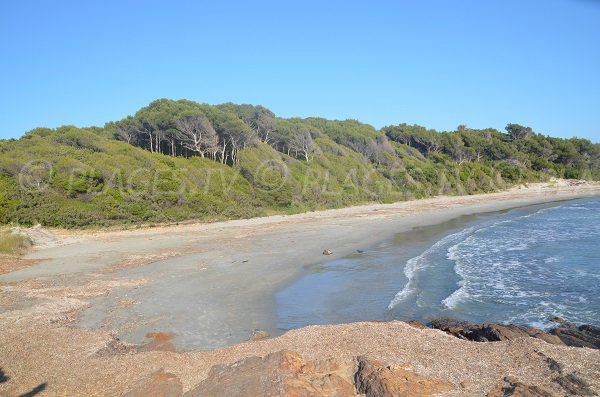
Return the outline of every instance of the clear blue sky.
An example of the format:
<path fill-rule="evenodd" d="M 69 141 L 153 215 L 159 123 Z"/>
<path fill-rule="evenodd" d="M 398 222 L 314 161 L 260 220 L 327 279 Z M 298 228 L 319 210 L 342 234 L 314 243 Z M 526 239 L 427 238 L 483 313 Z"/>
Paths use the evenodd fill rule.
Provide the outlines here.
<path fill-rule="evenodd" d="M 592 0 L 338 1 L 121 1 L 1 0 L 0 11 L 0 137 L 17 137 L 33 127 L 72 124 L 79 126 L 98 125 L 125 117 L 157 98 L 187 99 L 214 104 L 225 102 L 263 104 L 281 116 L 317 116 L 340 119 L 353 118 L 378 126 L 407 122 L 447 131 L 462 123 L 474 128 L 493 127 L 501 129 L 509 122 L 521 123 L 551 136 L 583 136 L 600 143 L 600 1 Z"/>

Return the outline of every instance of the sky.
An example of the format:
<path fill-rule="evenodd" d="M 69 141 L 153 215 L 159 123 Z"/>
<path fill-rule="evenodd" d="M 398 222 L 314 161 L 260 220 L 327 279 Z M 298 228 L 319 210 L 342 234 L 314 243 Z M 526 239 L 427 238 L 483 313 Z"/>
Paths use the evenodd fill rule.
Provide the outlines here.
<path fill-rule="evenodd" d="M 536 132 L 559 137 L 580 136 L 600 143 L 600 0 L 418 0 L 220 1 L 2 0 L 0 4 L 0 138 L 18 137 L 34 127 L 90 126 L 121 119 L 158 98 L 186 99 L 213 104 L 226 102 L 262 104 L 282 117 L 323 117 L 331 119 L 356 119 L 379 127 L 406 122 L 440 130 L 454 130 L 460 123 L 472 128 L 493 127 L 502 130 L 508 122 L 531 126 Z"/>

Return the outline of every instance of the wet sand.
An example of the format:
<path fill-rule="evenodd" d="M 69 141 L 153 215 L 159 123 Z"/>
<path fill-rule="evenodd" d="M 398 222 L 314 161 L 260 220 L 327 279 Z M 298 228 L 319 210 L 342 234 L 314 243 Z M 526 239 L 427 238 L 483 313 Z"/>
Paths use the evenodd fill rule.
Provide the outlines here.
<path fill-rule="evenodd" d="M 437 224 L 464 215 L 497 211 L 521 206 L 565 200 L 599 194 L 599 185 L 569 186 L 533 185 L 524 188 L 494 194 L 438 198 L 385 205 L 372 205 L 289 216 L 280 216 L 206 224 L 179 225 L 126 231 L 90 232 L 51 231 L 56 238 L 25 257 L 31 265 L 0 276 L 0 366 L 9 370 L 10 382 L 0 384 L 0 391 L 21 392 L 51 380 L 49 395 L 69 394 L 78 383 L 77 379 L 63 379 L 70 370 L 76 369 L 90 394 L 106 395 L 121 390 L 152 369 L 167 367 L 176 372 L 187 390 L 205 376 L 208 363 L 226 362 L 253 352 L 272 350 L 269 344 L 284 346 L 290 338 L 299 337 L 304 330 L 295 331 L 277 339 L 241 345 L 230 350 L 201 353 L 142 352 L 136 354 L 97 356 L 117 336 L 129 342 L 143 342 L 148 332 L 169 332 L 174 334 L 173 344 L 178 347 L 178 340 L 194 338 L 194 351 L 231 345 L 247 339 L 255 329 L 267 330 L 275 324 L 273 294 L 301 274 L 305 266 L 346 256 L 357 249 L 369 247 L 396 234 L 417 227 Z M 186 314 L 189 304 L 197 308 L 193 317 Z M 404 332 L 402 326 L 390 322 L 387 326 Z M 113 379 L 115 384 L 102 385 L 102 379 Z M 324 327 L 328 332 L 347 328 Z M 324 249 L 332 250 L 333 255 L 323 256 Z M 312 354 L 309 345 L 300 350 Z M 384 323 L 376 332 L 386 332 Z M 367 349 L 382 350 L 374 344 Z"/>
<path fill-rule="evenodd" d="M 303 274 L 308 266 L 344 257 L 360 249 L 366 249 L 397 234 L 418 227 L 438 224 L 465 215 L 497 211 L 515 207 L 568 199 L 597 193 L 596 187 L 567 187 L 558 190 L 537 185 L 498 194 L 458 197 L 445 197 L 386 205 L 372 205 L 289 216 L 278 216 L 216 223 L 161 227 L 137 230 L 64 234 L 52 247 L 42 248 L 24 257 L 33 265 L 0 276 L 0 282 L 17 282 L 37 280 L 51 281 L 56 278 L 78 284 L 93 280 L 128 286 L 113 288 L 90 301 L 90 306 L 80 316 L 79 326 L 107 331 L 128 342 L 141 343 L 148 332 L 162 331 L 175 333 L 175 346 L 187 349 L 209 349 L 227 346 L 245 340 L 257 329 L 278 334 L 273 294 Z M 325 249 L 333 251 L 331 255 L 322 255 Z"/>

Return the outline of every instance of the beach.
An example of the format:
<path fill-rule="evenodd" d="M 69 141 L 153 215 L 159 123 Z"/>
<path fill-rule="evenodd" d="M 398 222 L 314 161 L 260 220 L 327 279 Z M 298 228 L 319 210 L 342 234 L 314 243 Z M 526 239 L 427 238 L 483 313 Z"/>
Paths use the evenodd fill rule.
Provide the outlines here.
<path fill-rule="evenodd" d="M 305 273 L 308 266 L 345 257 L 359 249 L 368 249 L 396 234 L 470 215 L 591 196 L 600 194 L 600 186 L 559 181 L 518 187 L 505 192 L 467 196 L 452 196 L 388 204 L 377 204 L 294 215 L 238 220 L 208 224 L 181 224 L 125 230 L 91 231 L 35 230 L 30 233 L 37 247 L 22 259 L 23 265 L 7 264 L 0 268 L 1 307 L 0 344 L 0 364 L 11 381 L 0 384 L 0 394 L 17 395 L 46 382 L 45 395 L 62 395 L 85 391 L 89 395 L 115 395 L 127 390 L 157 369 L 164 368 L 181 379 L 184 391 L 190 389 L 204 379 L 212 365 L 232 362 L 250 355 L 262 355 L 285 348 L 297 351 L 307 357 L 336 356 L 343 363 L 341 371 L 349 371 L 354 356 L 368 353 L 391 362 L 409 363 L 421 374 L 444 378 L 454 384 L 460 384 L 459 371 L 443 363 L 451 357 L 465 363 L 477 356 L 484 364 L 470 384 L 450 395 L 467 395 L 491 388 L 511 366 L 498 364 L 498 357 L 505 355 L 522 355 L 539 349 L 586 374 L 600 373 L 598 352 L 589 350 L 580 355 L 570 348 L 547 346 L 542 342 L 518 342 L 484 345 L 454 339 L 439 331 L 414 329 L 400 322 L 355 324 L 313 327 L 290 331 L 277 338 L 242 343 L 258 331 L 277 335 L 274 294 Z M 128 346 L 151 342 L 147 348 L 119 355 L 105 347 L 115 345 L 115 340 Z M 543 379 L 543 370 L 537 368 L 528 376 Z M 434 352 L 442 354 L 435 365 L 429 358 Z M 170 335 L 157 343 L 156 333 Z M 414 345 L 414 354 L 406 349 Z M 189 306 L 196 308 L 189 316 Z"/>

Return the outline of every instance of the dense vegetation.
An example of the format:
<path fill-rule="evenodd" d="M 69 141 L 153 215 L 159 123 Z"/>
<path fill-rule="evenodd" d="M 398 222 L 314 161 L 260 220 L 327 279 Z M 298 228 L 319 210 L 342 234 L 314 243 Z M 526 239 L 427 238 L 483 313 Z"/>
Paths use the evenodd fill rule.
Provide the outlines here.
<path fill-rule="evenodd" d="M 446 194 L 469 194 L 494 191 L 518 183 L 546 180 L 550 177 L 600 179 L 600 145 L 584 139 L 562 139 L 546 137 L 518 124 L 508 124 L 505 133 L 492 129 L 476 130 L 461 126 L 450 132 L 439 132 L 419 126 L 402 124 L 377 130 L 355 120 L 333 121 L 319 118 L 283 119 L 261 106 L 227 104 L 212 106 L 184 100 L 176 101 L 160 99 L 121 121 L 107 123 L 103 128 L 80 128 L 66 126 L 55 129 L 36 128 L 17 140 L 0 140 L 0 223 L 30 225 L 38 223 L 49 226 L 78 227 L 133 223 L 171 222 L 192 219 L 209 220 L 246 217 L 278 212 L 289 213 L 368 202 L 388 202 Z"/>

